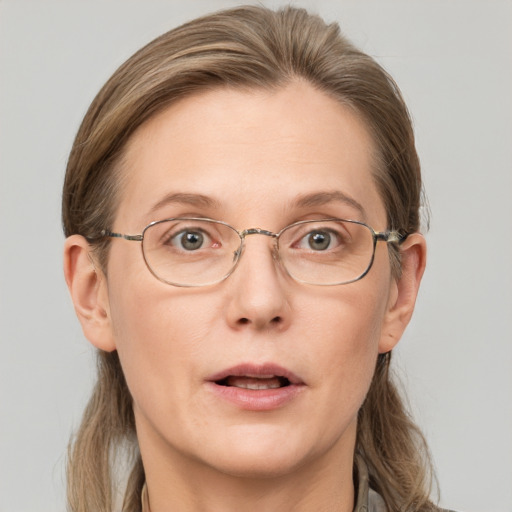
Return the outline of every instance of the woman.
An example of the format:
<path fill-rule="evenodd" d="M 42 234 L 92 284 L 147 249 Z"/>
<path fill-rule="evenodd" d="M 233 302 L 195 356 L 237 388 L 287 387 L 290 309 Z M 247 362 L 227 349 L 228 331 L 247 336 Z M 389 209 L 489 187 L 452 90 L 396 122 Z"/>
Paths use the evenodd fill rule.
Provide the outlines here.
<path fill-rule="evenodd" d="M 79 130 L 69 160 L 63 195 L 66 280 L 85 335 L 98 350 L 98 381 L 69 454 L 68 497 L 71 511 L 112 510 L 115 488 L 123 485 L 121 466 L 128 464 L 129 475 L 123 495 L 122 511 L 268 510 L 411 511 L 438 510 L 430 501 L 429 456 L 422 436 L 411 420 L 389 376 L 390 354 L 409 322 L 425 265 L 426 243 L 418 232 L 421 180 L 409 115 L 394 81 L 369 57 L 357 50 L 340 35 L 338 28 L 293 7 L 278 11 L 246 6 L 197 19 L 156 39 L 123 64 L 97 95 Z"/>

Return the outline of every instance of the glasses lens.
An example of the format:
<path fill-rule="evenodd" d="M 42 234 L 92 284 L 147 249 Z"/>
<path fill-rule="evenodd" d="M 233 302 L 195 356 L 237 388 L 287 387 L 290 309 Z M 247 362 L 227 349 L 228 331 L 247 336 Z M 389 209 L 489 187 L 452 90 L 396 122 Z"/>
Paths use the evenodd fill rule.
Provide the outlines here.
<path fill-rule="evenodd" d="M 234 267 L 238 258 L 240 239 L 234 228 L 220 222 L 193 218 L 181 218 L 161 221 L 150 224 L 144 231 L 142 247 L 145 261 L 153 274 L 162 281 L 178 286 L 201 286 L 215 283 L 220 281 L 230 274 Z"/>
<path fill-rule="evenodd" d="M 374 247 L 373 233 L 368 226 L 354 221 L 305 221 L 294 224 L 286 228 L 279 237 L 279 252 L 281 260 L 288 273 L 296 279 L 305 283 L 323 285 L 345 284 L 359 279 L 367 272 L 372 263 Z"/>

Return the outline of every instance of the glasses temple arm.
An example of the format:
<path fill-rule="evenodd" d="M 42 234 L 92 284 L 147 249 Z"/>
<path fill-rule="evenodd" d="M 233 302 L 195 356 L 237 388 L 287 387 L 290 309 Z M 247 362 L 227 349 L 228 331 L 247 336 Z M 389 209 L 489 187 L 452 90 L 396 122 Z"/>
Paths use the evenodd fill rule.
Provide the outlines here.
<path fill-rule="evenodd" d="M 390 243 L 396 243 L 401 244 L 408 236 L 408 234 L 402 234 L 398 231 L 391 231 L 389 232 L 376 232 L 375 235 L 376 239 Z"/>
<path fill-rule="evenodd" d="M 103 237 L 120 238 L 131 241 L 142 241 L 143 239 L 143 235 L 129 235 L 113 232 L 109 230 L 102 230 L 101 232 L 101 236 Z"/>

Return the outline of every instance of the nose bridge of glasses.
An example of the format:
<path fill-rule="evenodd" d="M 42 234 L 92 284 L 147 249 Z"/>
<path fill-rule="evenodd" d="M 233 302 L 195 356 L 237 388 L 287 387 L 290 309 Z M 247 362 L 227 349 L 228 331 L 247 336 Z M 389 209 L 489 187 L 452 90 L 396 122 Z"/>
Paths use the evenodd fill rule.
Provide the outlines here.
<path fill-rule="evenodd" d="M 237 255 L 239 258 L 245 249 L 245 242 L 246 238 L 250 235 L 261 235 L 269 237 L 274 241 L 272 252 L 272 256 L 274 260 L 278 260 L 277 251 L 277 245 L 276 243 L 279 237 L 276 233 L 264 229 L 258 228 L 249 228 L 239 232 L 239 235 L 242 242 Z"/>
<path fill-rule="evenodd" d="M 257 234 L 271 237 L 272 238 L 277 238 L 277 234 L 270 231 L 259 228 L 250 228 L 248 229 L 244 229 L 244 230 L 240 232 L 240 236 L 243 240 L 246 236 Z"/>

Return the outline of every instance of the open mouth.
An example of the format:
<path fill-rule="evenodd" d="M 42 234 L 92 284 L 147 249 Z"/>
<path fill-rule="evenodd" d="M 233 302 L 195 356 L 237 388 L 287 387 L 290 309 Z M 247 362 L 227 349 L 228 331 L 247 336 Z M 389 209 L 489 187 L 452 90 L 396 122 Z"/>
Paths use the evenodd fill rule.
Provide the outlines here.
<path fill-rule="evenodd" d="M 287 377 L 274 375 L 264 376 L 236 376 L 230 375 L 214 382 L 219 386 L 233 387 L 251 390 L 260 390 L 277 389 L 289 386 L 291 384 L 289 379 Z"/>
<path fill-rule="evenodd" d="M 284 367 L 273 363 L 256 363 L 248 362 L 232 366 L 210 376 L 206 380 L 209 385 L 209 389 L 218 397 L 231 403 L 241 410 L 260 411 L 269 411 L 278 409 L 295 400 L 307 387 L 306 383 L 296 374 Z"/>

